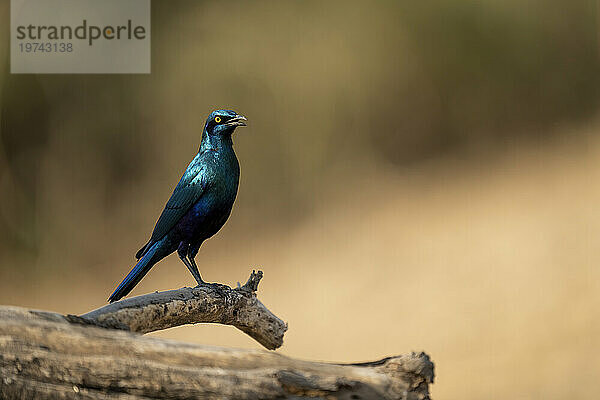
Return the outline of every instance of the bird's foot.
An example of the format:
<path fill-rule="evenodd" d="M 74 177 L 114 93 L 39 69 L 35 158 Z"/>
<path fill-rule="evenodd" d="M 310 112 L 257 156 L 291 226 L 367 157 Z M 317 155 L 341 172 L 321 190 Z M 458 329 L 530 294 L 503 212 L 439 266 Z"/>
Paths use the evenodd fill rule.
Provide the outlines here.
<path fill-rule="evenodd" d="M 225 290 L 230 290 L 231 288 L 227 285 L 215 282 L 206 282 L 202 281 L 204 282 L 198 284 L 194 289 L 205 288 L 210 288 L 214 290 L 220 290 L 218 289 Z"/>

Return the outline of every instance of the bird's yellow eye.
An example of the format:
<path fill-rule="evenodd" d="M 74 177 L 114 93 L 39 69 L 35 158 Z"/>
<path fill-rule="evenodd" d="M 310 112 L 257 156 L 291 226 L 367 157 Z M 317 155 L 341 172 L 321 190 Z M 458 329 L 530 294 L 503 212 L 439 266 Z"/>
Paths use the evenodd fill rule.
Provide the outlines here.
<path fill-rule="evenodd" d="M 216 119 L 214 119 L 216 123 L 220 123 L 221 122 L 221 118 L 218 116 L 216 117 L 214 118 Z"/>

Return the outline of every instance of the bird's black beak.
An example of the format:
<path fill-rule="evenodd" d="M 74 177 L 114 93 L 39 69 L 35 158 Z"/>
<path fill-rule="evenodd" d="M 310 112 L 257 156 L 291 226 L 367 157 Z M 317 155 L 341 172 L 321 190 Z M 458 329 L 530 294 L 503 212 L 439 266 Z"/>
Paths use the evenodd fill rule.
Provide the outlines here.
<path fill-rule="evenodd" d="M 246 126 L 246 124 L 247 118 L 239 114 L 229 120 L 226 124 L 228 126 L 234 127 L 241 126 Z"/>

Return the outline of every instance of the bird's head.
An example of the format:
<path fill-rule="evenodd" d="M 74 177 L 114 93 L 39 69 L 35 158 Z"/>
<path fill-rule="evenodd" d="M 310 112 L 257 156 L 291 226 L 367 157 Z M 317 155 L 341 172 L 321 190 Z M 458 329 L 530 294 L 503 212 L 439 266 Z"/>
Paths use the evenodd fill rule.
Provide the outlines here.
<path fill-rule="evenodd" d="M 211 136 L 230 136 L 238 126 L 246 126 L 247 118 L 231 110 L 216 110 L 209 115 L 206 121 L 204 131 Z"/>

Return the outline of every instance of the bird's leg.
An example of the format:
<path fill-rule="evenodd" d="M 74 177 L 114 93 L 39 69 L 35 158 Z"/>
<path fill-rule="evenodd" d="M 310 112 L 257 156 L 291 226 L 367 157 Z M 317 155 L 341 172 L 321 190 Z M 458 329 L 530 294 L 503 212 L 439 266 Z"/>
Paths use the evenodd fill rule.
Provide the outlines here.
<path fill-rule="evenodd" d="M 193 261 L 193 258 L 190 263 L 190 260 L 185 258 L 181 258 L 184 263 L 198 284 L 198 286 L 200 286 L 206 284 L 202 279 L 200 275 L 197 267 Z"/>
<path fill-rule="evenodd" d="M 194 275 L 199 285 L 202 285 L 207 283 L 203 281 L 201 277 L 197 266 L 194 258 L 188 256 L 188 261 L 190 262 L 191 266 L 194 270 L 197 275 Z"/>
<path fill-rule="evenodd" d="M 189 244 L 182 242 L 179 247 L 177 251 L 180 259 L 186 266 L 197 282 L 199 286 L 205 283 L 202 279 L 198 270 L 197 266 L 188 259 Z"/>
<path fill-rule="evenodd" d="M 197 254 L 200 246 L 194 246 L 190 245 L 189 250 L 187 254 L 188 261 L 189 261 L 192 267 L 196 272 L 197 276 L 196 280 L 197 280 L 199 285 L 207 283 L 202 280 L 202 279 L 195 261 L 195 257 Z M 196 275 L 193 276 L 196 277 Z"/>

